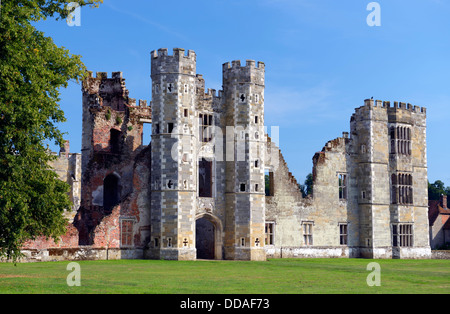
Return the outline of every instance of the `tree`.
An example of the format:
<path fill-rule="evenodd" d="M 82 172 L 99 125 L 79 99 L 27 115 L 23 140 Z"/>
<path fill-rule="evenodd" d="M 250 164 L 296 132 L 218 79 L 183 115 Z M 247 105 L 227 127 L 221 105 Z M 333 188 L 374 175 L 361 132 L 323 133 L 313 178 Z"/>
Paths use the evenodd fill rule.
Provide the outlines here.
<path fill-rule="evenodd" d="M 302 196 L 305 197 L 313 194 L 313 176 L 310 172 L 310 174 L 308 174 L 305 181 L 304 180 L 304 184 L 299 184 L 299 187 L 302 193 Z"/>
<path fill-rule="evenodd" d="M 63 134 L 58 130 L 56 123 L 65 121 L 64 113 L 59 106 L 59 89 L 67 86 L 69 80 L 81 81 L 86 74 L 86 69 L 79 56 L 70 54 L 68 50 L 56 46 L 51 38 L 36 29 L 31 23 L 51 17 L 64 20 L 70 12 L 64 7 L 70 2 L 76 2 L 81 6 L 97 6 L 102 0 L 81 1 L 51 0 L 2 0 L 0 10 L 0 258 L 7 258 L 16 261 L 24 242 L 40 236 L 56 239 L 65 232 L 66 221 L 62 214 L 65 208 L 70 208 L 70 202 L 67 193 L 70 187 L 58 179 L 48 164 L 54 157 L 49 153 L 46 142 L 53 141 L 61 147 L 63 143 Z"/>
<path fill-rule="evenodd" d="M 445 183 L 440 180 L 437 180 L 433 183 L 428 182 L 428 196 L 429 200 L 439 200 L 441 195 L 446 195 L 450 197 L 450 187 L 445 187 Z"/>

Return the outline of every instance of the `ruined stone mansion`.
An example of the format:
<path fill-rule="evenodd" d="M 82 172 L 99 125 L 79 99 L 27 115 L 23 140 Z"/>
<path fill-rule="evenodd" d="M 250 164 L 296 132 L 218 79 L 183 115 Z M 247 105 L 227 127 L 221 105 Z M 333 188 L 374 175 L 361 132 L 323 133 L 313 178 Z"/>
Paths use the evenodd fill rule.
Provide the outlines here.
<path fill-rule="evenodd" d="M 426 128 L 426 109 L 408 104 L 366 100 L 356 109 L 350 120 L 350 131 L 327 143 L 313 158 L 313 195 L 303 198 L 297 182 L 290 172 L 280 149 L 264 131 L 265 63 L 248 60 L 243 65 L 238 61 L 223 64 L 223 90 L 205 89 L 205 80 L 196 71 L 196 55 L 194 51 L 160 49 L 151 53 L 152 102 L 131 99 L 121 72 L 91 74 L 82 84 L 83 128 L 81 154 L 71 154 L 66 147 L 55 163 L 63 179 L 71 183 L 74 208 L 67 211 L 71 221 L 66 235 L 57 243 L 42 239 L 27 243 L 24 250 L 29 256 L 45 259 L 110 258 L 139 258 L 185 260 L 207 259 L 263 260 L 269 257 L 345 257 L 382 258 L 430 258 L 428 218 Z M 151 124 L 151 143 L 143 142 L 143 124 Z"/>

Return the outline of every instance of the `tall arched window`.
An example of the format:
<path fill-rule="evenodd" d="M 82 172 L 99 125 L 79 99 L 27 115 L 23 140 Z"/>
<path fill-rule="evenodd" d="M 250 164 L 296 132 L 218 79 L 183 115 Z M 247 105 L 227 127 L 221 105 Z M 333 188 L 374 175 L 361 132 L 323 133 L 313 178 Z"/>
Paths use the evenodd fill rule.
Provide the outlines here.
<path fill-rule="evenodd" d="M 120 153 L 120 145 L 121 131 L 115 129 L 111 129 L 110 132 L 110 151 L 111 153 L 116 154 Z"/>
<path fill-rule="evenodd" d="M 120 202 L 120 180 L 118 175 L 114 174 L 111 174 L 106 177 L 105 178 L 103 184 L 104 182 L 103 188 L 104 186 L 103 195 L 103 205 L 105 210 L 108 211 L 112 211 L 113 207 L 119 204 Z"/>

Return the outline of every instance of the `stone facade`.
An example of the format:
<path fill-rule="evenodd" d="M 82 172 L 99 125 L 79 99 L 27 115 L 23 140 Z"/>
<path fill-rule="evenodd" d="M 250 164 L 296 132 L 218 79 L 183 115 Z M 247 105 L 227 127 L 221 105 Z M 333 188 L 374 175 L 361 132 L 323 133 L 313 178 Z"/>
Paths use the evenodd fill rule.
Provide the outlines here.
<path fill-rule="evenodd" d="M 431 258 L 428 231 L 428 205 L 426 147 L 426 109 L 395 102 L 392 107 L 389 102 L 366 100 L 363 107 L 357 108 L 351 118 L 350 126 L 351 134 L 344 132 L 342 137 L 328 142 L 321 152 L 316 153 L 313 159 L 313 195 L 303 200 L 299 193 L 288 192 L 287 197 L 285 187 L 289 186 L 289 175 L 285 166 L 279 167 L 274 175 L 274 196 L 268 198 L 266 213 L 267 221 L 273 224 L 274 239 L 269 251 L 271 256 L 338 257 L 393 258 Z"/>
<path fill-rule="evenodd" d="M 223 89 L 217 93 L 211 89 L 206 90 L 203 76 L 196 73 L 196 53 L 177 48 L 170 54 L 166 48 L 151 52 L 152 103 L 130 99 L 121 72 L 114 72 L 111 78 L 101 72 L 90 76 L 83 84 L 82 185 L 80 206 L 70 228 L 77 231 L 78 243 L 71 247 L 82 249 L 81 258 L 139 258 L 189 260 L 200 258 L 246 260 L 264 260 L 268 257 L 356 257 L 379 258 L 430 258 L 427 197 L 426 110 L 409 104 L 366 100 L 351 117 L 350 132 L 328 143 L 313 158 L 314 194 L 303 198 L 297 182 L 290 172 L 279 147 L 264 132 L 265 63 L 247 60 L 245 65 L 237 61 L 223 64 Z M 142 136 L 144 123 L 151 123 L 151 144 L 143 143 Z M 60 247 L 58 258 L 70 255 Z"/>

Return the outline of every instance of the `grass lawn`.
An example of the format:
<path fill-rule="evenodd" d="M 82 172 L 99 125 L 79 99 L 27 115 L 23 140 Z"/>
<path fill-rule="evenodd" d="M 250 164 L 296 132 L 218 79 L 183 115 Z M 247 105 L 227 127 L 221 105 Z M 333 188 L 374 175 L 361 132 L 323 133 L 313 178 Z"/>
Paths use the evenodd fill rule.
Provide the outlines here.
<path fill-rule="evenodd" d="M 374 260 L 358 259 L 272 259 L 266 262 L 220 261 L 181 261 L 131 260 L 107 261 L 80 261 L 81 273 L 81 286 L 68 287 L 66 279 L 71 272 L 65 269 L 70 262 L 49 262 L 16 264 L 0 263 L 0 294 L 34 293 L 51 294 L 68 293 L 123 293 L 180 294 L 286 294 L 319 293 L 344 294 L 357 293 L 414 293 L 419 294 L 450 293 L 450 260 L 375 260 L 381 267 L 381 286 L 368 287 L 366 279 L 371 272 L 366 270 L 367 265 Z"/>

